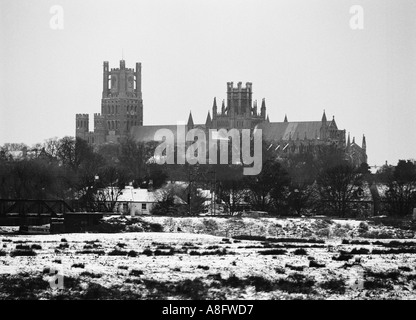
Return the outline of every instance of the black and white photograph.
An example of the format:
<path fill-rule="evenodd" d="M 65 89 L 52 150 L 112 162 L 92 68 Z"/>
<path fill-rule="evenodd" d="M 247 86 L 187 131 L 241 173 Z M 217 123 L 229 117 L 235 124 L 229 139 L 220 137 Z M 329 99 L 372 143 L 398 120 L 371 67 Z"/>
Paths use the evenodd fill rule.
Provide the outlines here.
<path fill-rule="evenodd" d="M 0 300 L 100 300 L 159 301 L 151 310 L 152 318 L 189 318 L 243 315 L 254 318 L 262 310 L 256 303 L 283 300 L 416 300 L 416 0 L 28 0 L 0 0 Z"/>

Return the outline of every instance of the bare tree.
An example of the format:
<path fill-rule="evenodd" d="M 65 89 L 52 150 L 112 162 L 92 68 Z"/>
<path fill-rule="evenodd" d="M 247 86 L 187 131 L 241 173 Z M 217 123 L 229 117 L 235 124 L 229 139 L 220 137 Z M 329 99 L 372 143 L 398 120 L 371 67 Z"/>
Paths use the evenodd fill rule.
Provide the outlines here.
<path fill-rule="evenodd" d="M 358 172 L 353 167 L 348 164 L 344 163 L 326 169 L 320 174 L 317 181 L 321 200 L 327 203 L 330 208 L 334 210 L 337 215 L 345 217 L 348 211 L 350 201 L 354 200 L 356 194 L 359 188 L 361 188 L 363 180 L 362 177 L 362 173 Z"/>
<path fill-rule="evenodd" d="M 387 183 L 388 189 L 385 196 L 388 208 L 390 214 L 395 215 L 403 216 L 411 213 L 413 207 L 416 207 L 416 166 L 412 161 L 399 160 L 397 166 L 391 171 L 387 173 Z"/>

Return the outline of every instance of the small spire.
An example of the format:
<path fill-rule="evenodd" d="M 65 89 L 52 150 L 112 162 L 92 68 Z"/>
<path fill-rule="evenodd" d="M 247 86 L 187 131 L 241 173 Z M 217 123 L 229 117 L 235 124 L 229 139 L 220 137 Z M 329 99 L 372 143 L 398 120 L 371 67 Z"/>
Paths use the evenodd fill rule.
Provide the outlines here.
<path fill-rule="evenodd" d="M 225 112 L 225 101 L 223 98 L 222 102 L 221 113 L 224 114 Z"/>
<path fill-rule="evenodd" d="M 266 111 L 265 98 L 262 99 L 261 112 L 261 118 L 262 116 L 264 120 L 266 116 Z"/>
<path fill-rule="evenodd" d="M 194 126 L 194 124 L 191 111 L 190 112 L 187 125 L 188 127 L 188 129 L 192 129 Z"/>
<path fill-rule="evenodd" d="M 285 114 L 284 122 L 288 122 L 287 115 Z"/>
<path fill-rule="evenodd" d="M 327 121 L 326 115 L 325 112 L 325 108 L 323 114 L 322 118 L 322 122 L 326 123 Z"/>
<path fill-rule="evenodd" d="M 362 149 L 366 150 L 366 139 L 364 134 L 363 133 L 362 144 Z"/>
<path fill-rule="evenodd" d="M 350 132 L 348 132 L 347 146 L 349 147 L 351 143 L 350 140 Z"/>
<path fill-rule="evenodd" d="M 216 97 L 214 97 L 213 106 L 212 108 L 213 118 L 216 118 L 217 112 L 217 108 Z"/>
<path fill-rule="evenodd" d="M 209 110 L 208 113 L 205 125 L 206 125 L 207 128 L 211 127 L 212 122 Z"/>
<path fill-rule="evenodd" d="M 266 107 L 265 102 L 265 98 L 263 98 L 262 101 L 261 109 L 265 109 Z"/>
<path fill-rule="evenodd" d="M 270 122 L 269 115 L 267 115 L 267 120 L 265 121 Z"/>
<path fill-rule="evenodd" d="M 355 144 L 355 137 L 353 137 L 352 144 Z"/>

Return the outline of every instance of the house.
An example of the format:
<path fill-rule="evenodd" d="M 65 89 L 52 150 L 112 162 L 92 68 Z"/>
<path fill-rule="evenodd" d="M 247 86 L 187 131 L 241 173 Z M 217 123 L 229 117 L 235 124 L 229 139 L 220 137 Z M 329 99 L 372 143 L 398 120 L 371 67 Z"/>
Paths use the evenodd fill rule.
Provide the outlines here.
<path fill-rule="evenodd" d="M 147 189 L 135 189 L 131 186 L 128 186 L 123 189 L 121 193 L 117 199 L 117 202 L 114 208 L 114 212 L 121 214 L 130 214 L 131 216 L 140 215 L 147 215 L 151 214 L 151 210 L 158 201 L 160 197 L 159 191 L 150 191 Z M 180 198 L 174 194 L 174 205 L 186 205 L 187 203 Z"/>
<path fill-rule="evenodd" d="M 150 191 L 146 189 L 135 189 L 131 186 L 127 186 L 118 197 L 117 202 L 114 208 L 114 211 L 123 214 L 130 214 L 131 216 L 143 214 L 150 214 L 151 210 L 157 201 L 156 193 L 154 191 Z"/>

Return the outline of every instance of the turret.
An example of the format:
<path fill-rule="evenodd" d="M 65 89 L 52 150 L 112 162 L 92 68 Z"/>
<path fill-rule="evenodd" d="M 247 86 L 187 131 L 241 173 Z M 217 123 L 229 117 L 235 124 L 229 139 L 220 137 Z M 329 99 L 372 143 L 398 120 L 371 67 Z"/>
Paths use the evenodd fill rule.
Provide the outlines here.
<path fill-rule="evenodd" d="M 233 115 L 234 111 L 234 107 L 233 102 L 234 98 L 233 93 L 233 82 L 227 82 L 227 115 Z"/>
<path fill-rule="evenodd" d="M 141 85 L 141 63 L 136 63 L 135 78 L 136 86 L 135 90 L 136 94 L 137 97 L 141 99 L 142 98 Z"/>
<path fill-rule="evenodd" d="M 193 129 L 194 125 L 193 119 L 192 117 L 192 113 L 190 112 L 188 120 L 187 125 L 188 130 Z"/>
<path fill-rule="evenodd" d="M 255 100 L 253 106 L 253 115 L 256 116 L 258 115 L 257 106 L 257 100 Z"/>
<path fill-rule="evenodd" d="M 213 106 L 212 108 L 213 118 L 216 118 L 217 112 L 217 108 L 216 97 L 214 97 Z"/>
<path fill-rule="evenodd" d="M 109 65 L 108 61 L 104 61 L 103 64 L 103 88 L 102 97 L 105 98 L 108 96 L 109 88 Z"/>
<path fill-rule="evenodd" d="M 321 122 L 322 122 L 322 124 L 320 130 L 320 139 L 322 140 L 326 140 L 328 138 L 327 129 L 327 120 L 325 112 L 325 110 L 324 110 Z"/>
<path fill-rule="evenodd" d="M 105 128 L 105 116 L 104 116 L 99 113 L 94 113 L 94 143 L 99 145 L 105 142 L 106 129 Z"/>
<path fill-rule="evenodd" d="M 333 115 L 333 118 L 330 124 L 331 127 L 337 128 L 336 121 L 335 123 L 335 118 Z"/>
<path fill-rule="evenodd" d="M 362 148 L 365 152 L 366 150 L 366 140 L 365 135 L 363 135 L 362 142 Z"/>
<path fill-rule="evenodd" d="M 327 119 L 325 112 L 325 110 L 324 110 L 322 118 L 322 121 L 323 125 L 326 125 Z"/>
<path fill-rule="evenodd" d="M 79 137 L 85 139 L 86 135 L 89 131 L 89 115 L 87 114 L 76 114 L 76 137 Z"/>
<path fill-rule="evenodd" d="M 210 117 L 210 112 L 208 111 L 207 119 L 206 120 L 205 124 L 206 128 L 211 128 L 212 124 L 211 115 Z"/>
<path fill-rule="evenodd" d="M 94 133 L 101 134 L 101 133 L 105 133 L 105 117 L 99 113 L 94 113 Z"/>
<path fill-rule="evenodd" d="M 346 144 L 347 150 L 349 150 L 350 144 L 351 146 L 350 137 L 350 132 L 348 133 L 347 146 Z"/>
<path fill-rule="evenodd" d="M 266 109 L 265 100 L 263 97 L 262 101 L 261 110 L 261 117 L 264 119 L 266 119 Z"/>

